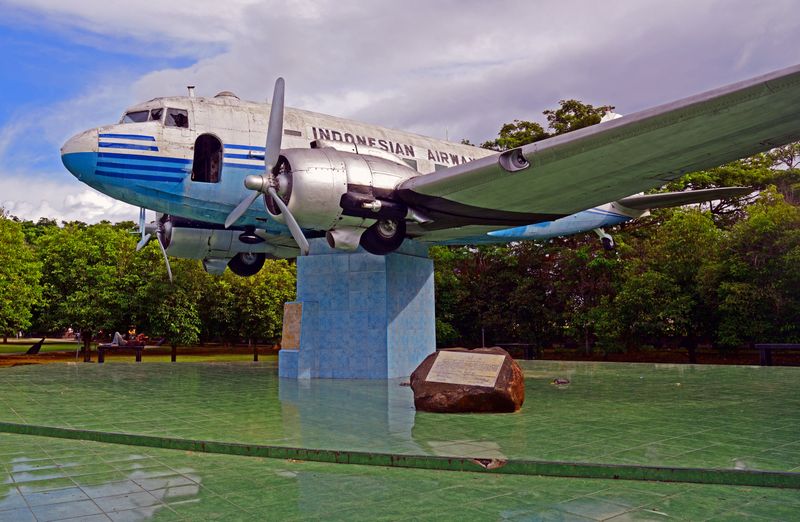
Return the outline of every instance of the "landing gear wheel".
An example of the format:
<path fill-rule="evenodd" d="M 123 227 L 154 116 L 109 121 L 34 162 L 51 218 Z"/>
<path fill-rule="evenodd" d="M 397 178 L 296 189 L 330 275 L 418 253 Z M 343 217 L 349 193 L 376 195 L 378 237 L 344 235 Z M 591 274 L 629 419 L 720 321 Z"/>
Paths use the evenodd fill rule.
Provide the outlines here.
<path fill-rule="evenodd" d="M 377 255 L 384 255 L 392 252 L 399 248 L 405 238 L 406 232 L 406 224 L 404 220 L 379 220 L 367 229 L 362 235 L 360 239 L 360 245 L 368 252 Z"/>
<path fill-rule="evenodd" d="M 248 253 L 240 252 L 228 262 L 228 266 L 234 274 L 243 277 L 253 276 L 260 271 L 264 264 L 266 257 L 264 253 Z"/>
<path fill-rule="evenodd" d="M 615 244 L 612 238 L 608 237 L 602 237 L 601 240 L 603 248 L 607 251 L 611 251 L 615 250 Z"/>

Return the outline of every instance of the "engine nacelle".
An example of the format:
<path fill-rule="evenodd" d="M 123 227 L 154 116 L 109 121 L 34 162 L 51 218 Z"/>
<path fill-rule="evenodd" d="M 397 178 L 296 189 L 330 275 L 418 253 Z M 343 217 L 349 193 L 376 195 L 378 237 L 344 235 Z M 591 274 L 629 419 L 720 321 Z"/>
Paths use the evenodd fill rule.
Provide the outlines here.
<path fill-rule="evenodd" d="M 277 247 L 265 242 L 250 244 L 242 242 L 238 237 L 243 233 L 239 230 L 223 230 L 203 228 L 185 227 L 174 224 L 166 229 L 164 240 L 167 253 L 172 256 L 191 259 L 230 258 L 240 253 L 263 253 L 274 257 L 279 254 Z"/>
<path fill-rule="evenodd" d="M 417 171 L 399 161 L 323 147 L 314 149 L 288 149 L 283 151 L 277 167 L 273 172 L 277 186 L 277 191 L 301 227 L 319 230 L 332 230 L 343 227 L 354 227 L 367 228 L 377 220 L 388 219 L 403 220 L 407 212 L 405 205 L 390 198 L 397 185 L 408 178 L 418 175 Z M 266 209 L 277 221 L 285 222 L 281 213 L 270 196 L 265 196 Z"/>

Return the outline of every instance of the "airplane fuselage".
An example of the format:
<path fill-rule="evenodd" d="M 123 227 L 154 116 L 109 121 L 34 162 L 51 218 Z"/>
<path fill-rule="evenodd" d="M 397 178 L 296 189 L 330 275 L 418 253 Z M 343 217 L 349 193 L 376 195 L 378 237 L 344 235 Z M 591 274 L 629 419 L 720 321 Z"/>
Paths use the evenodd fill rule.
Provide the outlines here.
<path fill-rule="evenodd" d="M 201 222 L 203 227 L 174 228 L 175 240 L 168 246 L 172 255 L 208 260 L 229 258 L 239 252 L 263 253 L 279 257 L 293 257 L 298 251 L 286 225 L 264 207 L 267 199 L 257 198 L 235 223 L 234 230 L 222 230 L 226 217 L 249 192 L 242 182 L 248 174 L 264 174 L 265 141 L 271 105 L 243 101 L 231 93 L 223 92 L 211 98 L 189 96 L 158 98 L 128 108 L 118 124 L 102 126 L 72 137 L 61 150 L 64 164 L 79 180 L 114 198 L 190 222 Z M 428 174 L 497 153 L 489 150 L 297 109 L 285 108 L 281 150 L 307 151 L 313 147 L 338 150 L 326 160 L 324 152 L 313 157 L 324 159 L 324 168 L 336 169 L 341 159 L 343 171 L 353 171 L 352 160 L 362 161 L 368 174 L 358 179 L 348 174 L 345 191 L 377 194 L 390 191 L 410 177 Z M 643 213 L 608 205 L 562 218 L 504 232 L 500 225 L 477 233 L 457 243 L 505 242 L 515 239 L 540 239 L 595 229 L 637 217 Z M 306 231 L 312 236 L 330 228 L 362 230 L 376 222 L 369 211 L 324 215 L 319 228 Z M 242 243 L 238 238 L 242 229 L 257 229 L 267 244 Z M 327 204 L 340 208 L 338 196 Z M 446 237 L 432 240 L 447 244 Z M 496 235 L 487 235 L 488 230 L 497 230 Z"/>
<path fill-rule="evenodd" d="M 270 106 L 240 100 L 232 95 L 222 93 L 212 98 L 188 97 L 157 98 L 126 110 L 127 119 L 143 117 L 148 111 L 145 121 L 130 121 L 99 127 L 75 137 L 62 151 L 65 165 L 83 182 L 110 196 L 134 205 L 193 220 L 222 224 L 231 210 L 247 192 L 242 182 L 246 175 L 264 172 L 263 158 L 265 138 Z M 302 110 L 286 108 L 282 148 L 308 149 L 311 143 L 317 140 L 355 145 L 398 158 L 417 173 L 428 173 L 492 154 L 492 151 Z M 218 176 L 212 180 L 198 178 L 193 172 L 198 137 L 205 135 L 218 139 L 223 148 L 223 162 Z M 238 225 L 253 225 L 277 232 L 285 227 L 269 218 L 261 201 L 251 206 Z M 176 126 L 174 121 L 165 121 L 170 110 L 186 112 L 186 127 Z M 152 111 L 160 111 L 158 120 L 152 120 Z"/>

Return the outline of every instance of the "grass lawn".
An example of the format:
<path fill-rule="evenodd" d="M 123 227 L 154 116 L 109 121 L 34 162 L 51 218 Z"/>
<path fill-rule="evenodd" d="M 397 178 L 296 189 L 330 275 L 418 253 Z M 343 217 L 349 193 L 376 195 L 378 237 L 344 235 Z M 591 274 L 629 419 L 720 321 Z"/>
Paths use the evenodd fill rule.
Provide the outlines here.
<path fill-rule="evenodd" d="M 9 338 L 6 344 L 0 342 L 0 354 L 15 353 L 25 353 L 34 343 L 38 342 L 41 338 L 33 338 L 13 339 Z M 58 339 L 51 339 L 47 338 L 42 346 L 40 352 L 65 351 L 74 351 L 80 346 L 78 342 L 74 341 Z"/>
<path fill-rule="evenodd" d="M 245 362 L 253 360 L 252 353 L 242 354 L 243 353 L 223 354 L 208 354 L 196 355 L 190 354 L 182 355 L 179 347 L 176 362 Z M 157 363 L 170 362 L 171 358 L 169 354 L 149 354 L 145 351 L 142 358 L 143 363 Z M 135 357 L 132 352 L 127 354 L 105 355 L 105 362 L 135 362 Z M 265 355 L 259 354 L 259 362 L 270 361 L 277 361 L 277 355 Z M 96 354 L 93 354 L 93 361 L 96 361 Z"/>
<path fill-rule="evenodd" d="M 83 361 L 82 355 L 75 352 L 82 346 L 78 342 L 58 339 L 47 339 L 41 348 L 40 355 L 24 356 L 25 352 L 41 338 L 10 339 L 7 344 L 0 343 L 0 357 L 7 355 L 1 362 L 0 366 L 18 364 L 65 362 Z M 227 347 L 216 345 L 207 346 L 178 346 L 176 362 L 245 362 L 253 360 L 252 349 L 245 346 Z M 145 348 L 141 362 L 171 362 L 171 350 L 168 346 Z M 131 348 L 106 353 L 105 358 L 106 362 L 135 362 L 135 352 Z M 270 347 L 262 346 L 259 350 L 259 361 L 277 361 L 277 352 Z M 96 343 L 91 343 L 92 362 L 96 362 L 98 356 Z"/>

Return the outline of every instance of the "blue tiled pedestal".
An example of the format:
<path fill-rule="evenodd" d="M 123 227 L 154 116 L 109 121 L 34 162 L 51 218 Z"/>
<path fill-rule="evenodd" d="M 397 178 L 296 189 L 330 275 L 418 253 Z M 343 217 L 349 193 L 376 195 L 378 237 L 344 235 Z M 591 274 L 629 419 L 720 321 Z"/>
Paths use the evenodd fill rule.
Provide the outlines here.
<path fill-rule="evenodd" d="M 297 302 L 302 304 L 298 349 L 282 349 L 279 353 L 279 376 L 291 378 L 334 378 L 385 379 L 408 376 L 427 355 L 435 351 L 435 324 L 433 262 L 427 256 L 427 248 L 408 240 L 394 253 L 384 256 L 375 256 L 360 249 L 351 253 L 331 249 L 324 239 L 313 239 L 309 255 L 297 259 Z"/>

